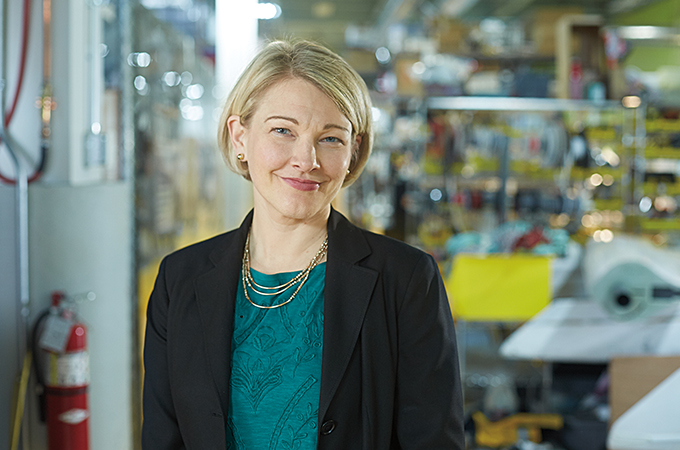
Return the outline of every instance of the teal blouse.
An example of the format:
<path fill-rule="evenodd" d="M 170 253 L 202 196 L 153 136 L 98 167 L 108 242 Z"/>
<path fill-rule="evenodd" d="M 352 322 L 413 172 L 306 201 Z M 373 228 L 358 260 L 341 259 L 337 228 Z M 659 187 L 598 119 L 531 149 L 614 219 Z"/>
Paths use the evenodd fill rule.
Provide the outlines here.
<path fill-rule="evenodd" d="M 238 290 L 235 308 L 231 363 L 230 401 L 228 415 L 227 450 L 251 450 L 280 449 L 311 450 L 316 449 L 322 354 L 325 262 L 312 269 L 307 281 L 291 302 L 277 309 L 259 309 L 250 304 L 244 295 L 242 284 Z M 297 273 L 282 273 L 270 275 L 251 270 L 254 281 L 263 286 L 280 285 L 292 279 Z M 296 286 L 277 296 L 261 296 L 249 289 L 248 293 L 253 302 L 262 305 L 279 304 L 289 299 Z"/>

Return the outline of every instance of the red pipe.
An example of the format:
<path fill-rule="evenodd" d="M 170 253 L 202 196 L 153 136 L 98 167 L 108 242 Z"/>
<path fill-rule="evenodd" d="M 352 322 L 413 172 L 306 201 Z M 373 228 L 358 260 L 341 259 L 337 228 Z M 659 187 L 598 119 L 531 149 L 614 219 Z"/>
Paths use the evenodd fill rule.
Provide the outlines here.
<path fill-rule="evenodd" d="M 30 0 L 24 0 L 23 11 L 23 26 L 19 72 L 17 86 L 12 104 L 5 116 L 5 121 L 4 126 L 6 130 L 11 122 L 18 103 L 25 74 L 25 69 L 27 56 L 30 19 Z M 41 151 L 41 162 L 38 169 L 33 175 L 28 178 L 28 182 L 33 182 L 40 178 L 46 155 L 44 147 Z M 15 184 L 16 180 L 11 179 L 4 176 L 0 172 L 0 180 L 8 184 Z"/>

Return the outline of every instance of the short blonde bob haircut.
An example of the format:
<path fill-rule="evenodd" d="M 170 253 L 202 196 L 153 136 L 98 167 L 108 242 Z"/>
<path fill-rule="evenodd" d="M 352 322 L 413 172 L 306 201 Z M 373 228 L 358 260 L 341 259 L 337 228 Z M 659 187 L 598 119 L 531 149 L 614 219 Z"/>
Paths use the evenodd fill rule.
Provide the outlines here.
<path fill-rule="evenodd" d="M 270 42 L 254 58 L 241 75 L 227 99 L 220 121 L 218 131 L 218 141 L 227 165 L 231 170 L 249 180 L 250 176 L 247 163 L 238 160 L 229 136 L 228 118 L 233 115 L 239 115 L 242 123 L 246 128 L 258 105 L 258 101 L 269 88 L 282 81 L 293 78 L 301 79 L 309 82 L 318 88 L 330 98 L 351 123 L 353 137 L 360 136 L 361 142 L 357 151 L 353 154 L 349 167 L 350 172 L 343 181 L 343 187 L 348 186 L 358 178 L 367 162 L 372 149 L 371 102 L 367 87 L 361 77 L 344 59 L 321 45 L 305 40 L 283 40 Z"/>

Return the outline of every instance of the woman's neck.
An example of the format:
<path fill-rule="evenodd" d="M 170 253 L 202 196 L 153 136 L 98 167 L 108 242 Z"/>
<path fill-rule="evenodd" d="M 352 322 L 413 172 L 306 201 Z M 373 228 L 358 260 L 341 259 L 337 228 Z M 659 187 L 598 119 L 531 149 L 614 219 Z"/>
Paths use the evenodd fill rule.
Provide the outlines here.
<path fill-rule="evenodd" d="M 260 272 L 271 274 L 275 273 L 297 271 L 305 269 L 321 247 L 327 235 L 327 225 L 328 215 L 317 218 L 310 221 L 287 221 L 283 222 L 272 220 L 265 214 L 259 214 L 255 209 L 250 232 L 250 263 L 252 268 Z"/>

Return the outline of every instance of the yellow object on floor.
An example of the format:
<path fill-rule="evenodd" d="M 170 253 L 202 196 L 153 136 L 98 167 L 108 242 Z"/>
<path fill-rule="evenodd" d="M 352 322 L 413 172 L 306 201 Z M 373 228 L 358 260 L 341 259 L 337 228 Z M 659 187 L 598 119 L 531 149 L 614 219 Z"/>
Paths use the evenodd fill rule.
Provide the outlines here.
<path fill-rule="evenodd" d="M 31 371 L 32 353 L 30 350 L 24 356 L 22 371 L 17 382 L 14 402 L 13 413 L 11 417 L 10 432 L 10 449 L 15 450 L 18 448 L 25 407 L 27 387 Z"/>
<path fill-rule="evenodd" d="M 563 419 L 560 415 L 554 414 L 539 414 L 521 413 L 515 414 L 495 422 L 491 422 L 482 412 L 478 411 L 472 415 L 475 426 L 475 444 L 481 446 L 495 448 L 511 445 L 517 442 L 520 436 L 519 432 L 520 428 L 526 430 L 526 436 L 530 441 L 538 443 L 542 441 L 541 429 L 551 429 L 555 430 L 563 428 Z"/>
<path fill-rule="evenodd" d="M 444 280 L 454 317 L 469 321 L 494 321 L 499 322 L 526 321 L 546 306 L 551 299 L 551 263 L 552 257 L 527 254 L 494 254 L 490 255 L 458 254 L 455 258 L 450 275 Z"/>

